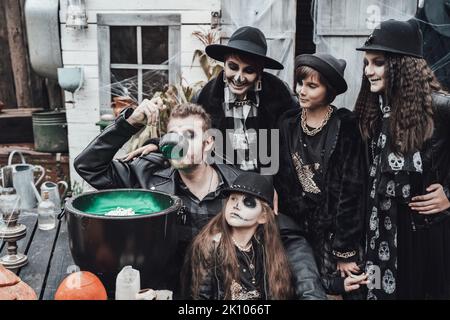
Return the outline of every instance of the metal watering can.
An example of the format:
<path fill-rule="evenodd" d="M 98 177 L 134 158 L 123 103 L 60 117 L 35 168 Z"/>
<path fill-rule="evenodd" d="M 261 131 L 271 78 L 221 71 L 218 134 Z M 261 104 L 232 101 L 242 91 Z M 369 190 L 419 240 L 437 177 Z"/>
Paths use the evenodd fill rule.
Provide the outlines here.
<path fill-rule="evenodd" d="M 45 170 L 42 166 L 36 165 L 27 164 L 21 152 L 17 150 L 15 150 L 10 153 L 8 160 L 8 166 L 12 168 L 12 173 L 13 185 L 21 199 L 20 209 L 31 209 L 37 207 L 37 200 L 34 189 L 36 185 L 38 185 L 45 175 Z M 13 157 L 16 153 L 19 154 L 22 163 L 16 164 L 12 164 Z M 35 182 L 34 172 L 40 171 L 41 173 L 38 179 Z"/>

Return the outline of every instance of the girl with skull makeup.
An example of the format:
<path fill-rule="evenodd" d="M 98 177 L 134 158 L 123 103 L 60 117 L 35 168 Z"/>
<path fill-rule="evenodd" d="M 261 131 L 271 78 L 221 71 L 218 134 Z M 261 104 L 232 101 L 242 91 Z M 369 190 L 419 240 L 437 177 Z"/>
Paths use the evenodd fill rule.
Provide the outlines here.
<path fill-rule="evenodd" d="M 294 293 L 290 268 L 281 240 L 273 208 L 273 198 L 274 190 L 270 177 L 250 172 L 245 172 L 238 176 L 232 185 L 224 191 L 227 197 L 223 210 L 211 220 L 193 240 L 190 251 L 185 262 L 183 277 L 186 281 L 184 290 L 186 295 L 194 299 L 238 300 L 279 299 L 285 299 L 292 298 Z"/>
<path fill-rule="evenodd" d="M 373 32 L 360 50 L 364 52 L 364 75 L 355 108 L 359 121 L 361 132 L 366 144 L 369 171 L 367 205 L 368 219 L 366 235 L 366 270 L 369 275 L 367 299 L 450 299 L 450 203 L 449 199 L 450 171 L 450 97 L 441 91 L 439 84 L 422 56 L 422 34 L 415 21 L 404 21 L 388 20 L 383 22 Z"/>

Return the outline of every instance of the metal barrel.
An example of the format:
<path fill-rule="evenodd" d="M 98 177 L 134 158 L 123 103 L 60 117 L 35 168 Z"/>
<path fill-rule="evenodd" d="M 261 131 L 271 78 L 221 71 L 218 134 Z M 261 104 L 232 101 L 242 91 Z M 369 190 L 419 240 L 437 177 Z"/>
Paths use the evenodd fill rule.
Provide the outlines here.
<path fill-rule="evenodd" d="M 37 151 L 54 153 L 55 152 L 68 152 L 67 122 L 65 111 L 58 110 L 56 111 L 42 111 L 32 113 L 33 134 L 34 132 L 35 150 Z"/>

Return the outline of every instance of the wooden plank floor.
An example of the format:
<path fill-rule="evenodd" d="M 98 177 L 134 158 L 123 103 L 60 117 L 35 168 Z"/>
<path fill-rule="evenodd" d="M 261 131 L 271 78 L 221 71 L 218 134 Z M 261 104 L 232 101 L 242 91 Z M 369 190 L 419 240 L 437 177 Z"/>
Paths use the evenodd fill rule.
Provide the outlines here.
<path fill-rule="evenodd" d="M 67 223 L 64 217 L 60 223 L 58 236 L 53 252 L 53 256 L 51 261 L 46 283 L 44 292 L 41 295 L 43 300 L 50 300 L 54 299 L 54 295 L 59 285 L 65 277 L 71 273 L 79 270 L 75 264 L 71 255 L 69 245 L 69 237 L 67 227 Z"/>

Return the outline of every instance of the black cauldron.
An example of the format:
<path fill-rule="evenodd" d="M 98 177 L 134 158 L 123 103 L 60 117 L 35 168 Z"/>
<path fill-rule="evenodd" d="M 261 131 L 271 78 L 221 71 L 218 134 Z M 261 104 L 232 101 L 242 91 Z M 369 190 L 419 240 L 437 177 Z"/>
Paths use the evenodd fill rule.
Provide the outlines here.
<path fill-rule="evenodd" d="M 65 207 L 65 214 L 67 218 L 70 248 L 74 261 L 82 270 L 91 271 L 99 277 L 107 289 L 109 298 L 114 296 L 116 276 L 124 266 L 129 265 L 140 271 L 141 281 L 141 288 L 164 289 L 170 289 L 173 276 L 168 272 L 176 251 L 177 242 L 176 221 L 177 214 L 181 206 L 181 201 L 178 197 L 160 192 L 137 189 L 119 189 L 88 192 L 67 200 Z M 131 208 L 137 213 L 132 216 L 105 216 L 105 212 L 119 208 Z"/>

